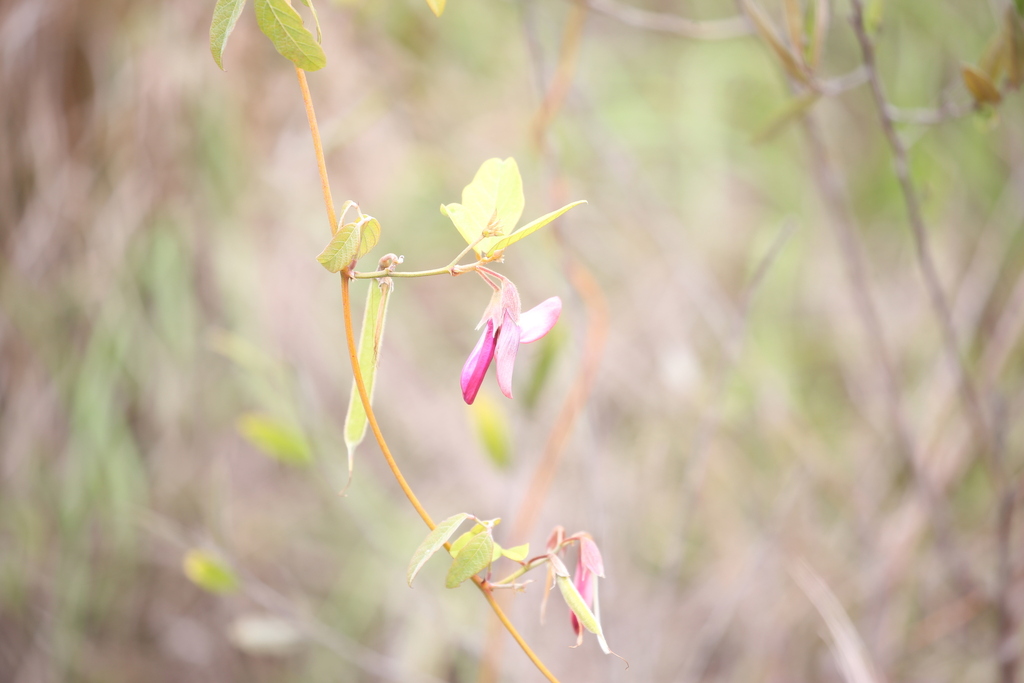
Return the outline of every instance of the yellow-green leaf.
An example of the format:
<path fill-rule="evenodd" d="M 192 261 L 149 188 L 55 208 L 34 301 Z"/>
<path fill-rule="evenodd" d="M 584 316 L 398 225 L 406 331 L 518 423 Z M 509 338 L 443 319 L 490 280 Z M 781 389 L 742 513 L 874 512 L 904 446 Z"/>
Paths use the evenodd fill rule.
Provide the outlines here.
<path fill-rule="evenodd" d="M 511 560 L 518 562 L 523 562 L 529 554 L 529 543 L 510 548 L 502 549 L 502 555 Z"/>
<path fill-rule="evenodd" d="M 358 260 L 367 254 L 378 243 L 381 230 L 379 222 L 371 216 L 362 215 L 359 224 L 360 236 L 360 240 L 355 259 Z"/>
<path fill-rule="evenodd" d="M 303 433 L 296 427 L 268 415 L 259 413 L 248 413 L 241 416 L 237 423 L 237 429 L 242 436 L 262 452 L 284 463 L 292 465 L 305 465 L 312 461 L 311 449 Z"/>
<path fill-rule="evenodd" d="M 336 273 L 350 266 L 356 259 L 360 249 L 360 228 L 359 223 L 350 223 L 341 227 L 332 237 L 329 243 L 316 258 L 329 272 Z"/>
<path fill-rule="evenodd" d="M 380 345 L 385 325 L 387 310 L 393 285 L 392 279 L 385 277 L 376 282 L 370 282 L 366 303 L 357 355 L 361 373 L 367 393 L 372 405 L 379 354 Z M 367 415 L 358 392 L 354 380 L 344 429 L 345 441 L 348 453 L 349 480 L 352 476 L 355 448 L 364 440 L 368 422 Z"/>
<path fill-rule="evenodd" d="M 239 582 L 236 576 L 228 566 L 212 555 L 199 549 L 191 549 L 185 556 L 183 562 L 183 569 L 188 579 L 201 588 L 209 592 L 221 594 L 233 591 L 238 588 Z"/>
<path fill-rule="evenodd" d="M 484 162 L 478 170 L 472 182 L 462 190 L 462 204 L 454 203 L 441 207 L 442 212 L 451 219 L 467 243 L 472 244 L 482 237 L 508 235 L 519 221 L 525 204 L 520 173 L 514 158 L 502 159 L 492 158 Z M 477 246 L 476 250 L 479 255 L 482 249 Z"/>
<path fill-rule="evenodd" d="M 454 560 L 446 577 L 446 587 L 455 588 L 468 579 L 491 564 L 494 543 L 490 532 L 477 534 L 469 541 Z"/>
<path fill-rule="evenodd" d="M 510 235 L 503 237 L 493 237 L 482 240 L 478 246 L 478 253 L 491 255 L 528 236 L 539 229 L 545 226 L 571 209 L 588 202 L 584 200 L 578 200 L 547 214 L 525 225 Z"/>
<path fill-rule="evenodd" d="M 466 513 L 459 513 L 446 519 L 436 526 L 427 536 L 414 553 L 407 570 L 407 579 L 410 586 L 418 572 L 431 556 L 444 545 L 456 530 L 470 515 Z"/>
<path fill-rule="evenodd" d="M 969 65 L 962 66 L 962 76 L 965 84 L 977 104 L 997 104 L 1002 100 L 1002 95 L 985 73 L 974 67 Z"/>
<path fill-rule="evenodd" d="M 286 0 L 255 0 L 255 6 L 257 21 L 261 30 L 271 41 L 279 53 L 300 68 L 309 71 L 319 70 L 326 65 L 326 56 L 312 34 L 304 27 L 301 17 Z"/>
<path fill-rule="evenodd" d="M 507 467 L 511 461 L 511 444 L 510 431 L 507 418 L 502 408 L 497 402 L 485 395 L 481 395 L 469 408 L 473 421 L 476 433 L 488 456 L 499 467 Z"/>
<path fill-rule="evenodd" d="M 440 17 L 443 12 L 445 8 L 445 0 L 426 0 L 427 3 L 431 10 L 435 15 L 435 16 Z"/>
<path fill-rule="evenodd" d="M 317 43 L 322 43 L 322 30 L 315 7 L 312 0 L 302 0 L 303 4 L 309 8 L 313 18 L 316 29 L 316 39 Z"/>
<path fill-rule="evenodd" d="M 230 35 L 234 28 L 247 0 L 218 0 L 214 10 L 213 18 L 210 29 L 210 48 L 213 58 L 218 66 L 223 70 L 223 53 Z"/>
<path fill-rule="evenodd" d="M 468 531 L 459 536 L 452 544 L 449 551 L 452 557 L 457 557 L 461 551 L 472 539 L 474 537 L 484 531 L 486 527 L 481 524 L 477 524 Z"/>

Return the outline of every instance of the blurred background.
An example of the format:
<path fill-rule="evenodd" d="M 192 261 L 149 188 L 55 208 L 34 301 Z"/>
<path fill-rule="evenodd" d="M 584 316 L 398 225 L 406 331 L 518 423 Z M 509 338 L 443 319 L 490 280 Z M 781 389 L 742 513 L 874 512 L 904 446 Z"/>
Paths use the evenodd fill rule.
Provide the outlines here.
<path fill-rule="evenodd" d="M 1002 2 L 868 2 L 878 68 L 922 213 L 926 254 L 915 239 L 846 1 L 804 3 L 794 25 L 793 1 L 759 0 L 762 33 L 731 1 L 595 0 L 591 11 L 569 2 L 452 0 L 440 20 L 419 0 L 320 2 L 327 67 L 309 75 L 337 203 L 351 198 L 383 225 L 380 244 L 363 265 L 395 251 L 410 271 L 446 265 L 465 245 L 438 205 L 455 201 L 485 158 L 515 156 L 524 175 L 527 220 L 577 198 L 590 202 L 509 251 L 499 270 L 518 284 L 525 308 L 558 294 L 566 306 L 554 334 L 520 350 L 513 402 L 488 378 L 474 407 L 463 404 L 457 379 L 490 292 L 477 277 L 398 280 L 391 306 L 375 398 L 382 429 L 413 487 L 436 520 L 461 511 L 505 519 L 496 540 L 540 549 L 554 525 L 591 532 L 605 556 L 600 610 L 610 646 L 631 664 L 603 655 L 590 635 L 579 649 L 557 595 L 539 623 L 543 577 L 504 603 L 523 634 L 562 681 L 1015 681 L 1020 653 L 1022 543 L 1015 513 L 1022 461 L 1024 392 L 1024 121 L 1018 92 L 974 112 L 960 66 L 994 69 L 992 46 L 1006 45 L 1008 74 L 1022 51 Z M 342 427 L 351 385 L 337 280 L 314 261 L 329 236 L 310 136 L 294 71 L 263 36 L 247 7 L 225 52 L 226 74 L 209 57 L 211 2 L 5 0 L 0 14 L 0 680 L 21 683 L 60 681 L 533 681 L 541 677 L 506 635 L 489 635 L 490 610 L 473 588 L 444 589 L 445 563 L 436 557 L 409 589 L 405 565 L 427 530 L 402 496 L 371 438 L 360 447 L 349 490 Z M 530 484 L 547 467 L 554 475 L 549 492 Z"/>

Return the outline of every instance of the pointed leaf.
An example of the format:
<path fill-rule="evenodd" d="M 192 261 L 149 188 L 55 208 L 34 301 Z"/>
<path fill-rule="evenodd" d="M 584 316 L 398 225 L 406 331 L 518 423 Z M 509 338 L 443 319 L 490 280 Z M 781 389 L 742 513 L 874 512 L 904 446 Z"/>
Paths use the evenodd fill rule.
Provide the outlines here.
<path fill-rule="evenodd" d="M 970 65 L 963 65 L 961 71 L 964 82 L 977 104 L 997 104 L 1002 100 L 1002 95 L 989 78 L 981 71 Z"/>
<path fill-rule="evenodd" d="M 472 517 L 467 513 L 459 513 L 444 520 L 431 531 L 413 554 L 407 572 L 407 579 L 410 586 L 418 572 L 431 556 L 444 545 L 456 530 L 467 518 Z"/>
<path fill-rule="evenodd" d="M 360 242 L 355 257 L 356 261 L 364 256 L 378 243 L 381 230 L 379 222 L 371 216 L 366 215 L 362 215 L 359 225 L 360 235 Z"/>
<path fill-rule="evenodd" d="M 571 209 L 587 203 L 584 199 L 571 203 L 545 215 L 525 225 L 507 237 L 501 237 L 485 238 L 478 246 L 478 253 L 490 255 L 499 250 L 504 249 L 510 245 L 528 236 L 534 232 L 550 223 Z"/>
<path fill-rule="evenodd" d="M 509 234 L 515 227 L 521 216 L 525 202 L 522 187 L 522 180 L 515 160 L 511 157 L 504 160 L 493 158 L 484 162 L 478 170 L 472 182 L 463 189 L 461 204 L 442 205 L 441 211 L 451 219 L 467 243 L 472 244 L 483 235 L 505 236 Z M 481 247 L 476 247 L 476 253 L 482 253 Z"/>
<path fill-rule="evenodd" d="M 314 37 L 303 25 L 300 15 L 284 0 L 255 0 L 257 21 L 261 30 L 271 41 L 280 54 L 291 61 L 298 67 L 307 71 L 319 70 L 326 65 L 326 56 Z"/>
<path fill-rule="evenodd" d="M 382 278 L 377 282 L 370 282 L 357 353 L 360 371 L 372 406 L 379 356 L 380 343 L 383 333 L 390 296 L 393 289 L 393 282 L 391 278 Z M 353 381 L 344 429 L 345 441 L 348 453 L 349 481 L 352 475 L 355 449 L 364 439 L 368 423 L 367 415 L 358 392 L 358 388 Z"/>
<path fill-rule="evenodd" d="M 246 0 L 218 0 L 214 10 L 213 18 L 210 29 L 210 48 L 213 58 L 218 66 L 223 70 L 223 53 L 228 40 L 245 5 Z"/>
<path fill-rule="evenodd" d="M 446 587 L 455 588 L 468 579 L 491 564 L 494 542 L 490 533 L 479 533 L 473 537 L 459 553 L 452 563 L 446 578 Z"/>
<path fill-rule="evenodd" d="M 518 562 L 523 562 L 529 554 L 529 543 L 505 549 L 502 549 L 502 555 L 511 560 Z"/>
<path fill-rule="evenodd" d="M 590 632 L 600 636 L 602 632 L 601 625 L 580 594 L 576 587 L 568 576 L 556 575 L 557 584 L 566 603 L 582 625 Z"/>
<path fill-rule="evenodd" d="M 491 559 L 491 563 L 497 561 L 503 554 L 504 550 L 497 542 L 493 542 L 492 554 Z"/>
<path fill-rule="evenodd" d="M 305 465 L 312 461 L 311 449 L 305 437 L 297 427 L 285 423 L 269 415 L 254 413 L 248 413 L 238 418 L 237 427 L 240 434 L 262 452 L 284 463 L 292 465 Z"/>
<path fill-rule="evenodd" d="M 358 223 L 350 223 L 341 227 L 332 237 L 329 243 L 316 258 L 329 272 L 336 273 L 350 266 L 356 258 L 360 248 L 360 228 Z"/>
<path fill-rule="evenodd" d="M 443 12 L 445 8 L 445 0 L 426 0 L 427 3 L 431 10 L 435 15 L 435 16 L 440 17 Z"/>
<path fill-rule="evenodd" d="M 183 570 L 190 581 L 207 591 L 221 594 L 231 592 L 237 589 L 239 584 L 238 579 L 230 567 L 211 554 L 198 549 L 191 549 L 185 556 L 183 562 Z"/>

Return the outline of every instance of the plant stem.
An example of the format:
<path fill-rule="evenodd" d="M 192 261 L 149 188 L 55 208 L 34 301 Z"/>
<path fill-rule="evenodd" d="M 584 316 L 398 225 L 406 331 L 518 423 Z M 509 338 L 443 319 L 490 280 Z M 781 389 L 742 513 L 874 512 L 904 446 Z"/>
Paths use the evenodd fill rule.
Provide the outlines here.
<path fill-rule="evenodd" d="M 342 270 L 341 281 L 343 312 L 347 346 L 355 384 L 373 433 L 390 469 L 409 501 L 428 527 L 433 530 L 436 526 L 431 517 L 419 502 L 393 457 L 376 420 L 359 366 L 351 316 L 350 274 Z M 320 137 L 310 94 L 304 71 L 296 67 L 297 76 L 301 89 L 314 146 L 325 204 L 333 235 L 337 221 Z M 491 591 L 478 576 L 471 579 L 491 606 L 495 614 L 532 662 L 550 683 L 560 683 L 556 678 L 527 644 L 496 601 Z M 380 271 L 362 277 L 420 277 L 424 274 L 412 275 Z M 440 274 L 450 272 L 445 268 L 436 272 L 424 271 L 428 274 Z M 478 263 L 469 265 L 466 270 L 474 270 Z"/>
<path fill-rule="evenodd" d="M 305 75 L 305 71 L 298 67 L 295 67 L 297 77 L 302 94 L 308 121 L 313 141 L 325 205 L 328 215 L 332 236 L 337 228 L 337 217 L 331 193 L 324 154 L 314 109 L 308 85 Z"/>
<path fill-rule="evenodd" d="M 350 279 L 342 272 L 342 292 L 344 321 L 349 355 L 355 384 L 373 433 L 390 469 L 406 496 L 428 527 L 433 530 L 436 525 L 420 503 L 405 479 L 393 457 L 376 420 L 359 366 L 351 316 Z M 537 668 L 551 683 L 559 683 L 557 678 L 552 674 L 525 641 L 497 603 L 490 590 L 479 577 L 474 576 L 473 581 L 490 605 L 498 618 Z"/>

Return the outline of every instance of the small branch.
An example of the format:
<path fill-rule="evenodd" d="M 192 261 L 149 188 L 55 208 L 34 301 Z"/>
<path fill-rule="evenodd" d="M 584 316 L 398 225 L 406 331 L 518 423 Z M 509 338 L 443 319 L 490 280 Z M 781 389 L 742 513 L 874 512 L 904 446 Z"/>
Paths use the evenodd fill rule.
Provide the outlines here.
<path fill-rule="evenodd" d="M 748 19 L 744 16 L 731 17 L 723 19 L 699 21 L 689 19 L 672 14 L 648 11 L 620 3 L 613 0 L 585 0 L 586 4 L 591 10 L 633 27 L 658 32 L 672 34 L 690 39 L 711 41 L 724 40 L 750 35 L 753 31 Z"/>
<path fill-rule="evenodd" d="M 314 146 L 324 201 L 330 224 L 331 233 L 333 234 L 337 228 L 337 218 L 329 183 L 324 153 L 311 96 L 306 78 L 305 71 L 295 66 L 296 73 L 301 91 Z"/>
<path fill-rule="evenodd" d="M 862 0 L 852 0 L 853 13 L 852 24 L 863 54 L 864 64 L 882 128 L 893 155 L 895 171 L 904 200 L 911 229 L 916 258 L 924 279 L 925 287 L 941 329 L 945 352 L 957 377 L 960 396 L 978 446 L 987 456 L 995 479 L 1002 480 L 1001 468 L 991 452 L 992 440 L 978 393 L 961 353 L 948 300 L 944 292 L 932 254 L 928 233 L 922 214 L 919 199 L 910 177 L 907 151 L 895 128 L 877 70 L 874 47 L 864 25 Z"/>
<path fill-rule="evenodd" d="M 905 109 L 887 103 L 886 112 L 889 118 L 894 122 L 918 125 L 936 125 L 964 117 L 975 111 L 976 107 L 973 102 L 966 102 L 959 104 L 955 104 L 944 101 L 936 109 Z"/>

